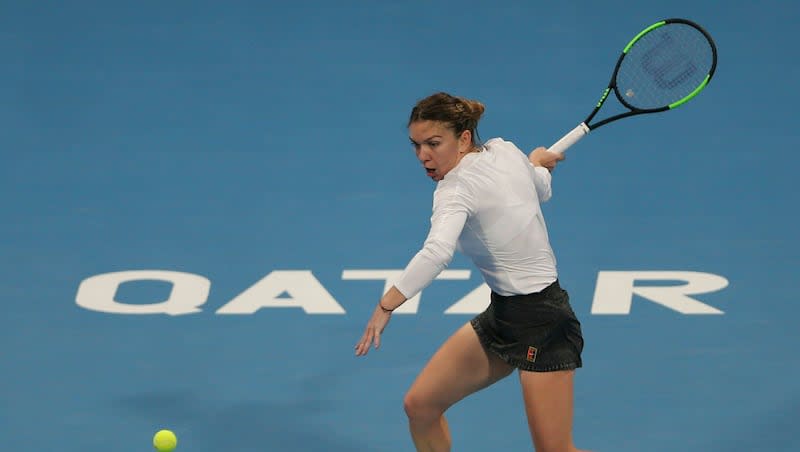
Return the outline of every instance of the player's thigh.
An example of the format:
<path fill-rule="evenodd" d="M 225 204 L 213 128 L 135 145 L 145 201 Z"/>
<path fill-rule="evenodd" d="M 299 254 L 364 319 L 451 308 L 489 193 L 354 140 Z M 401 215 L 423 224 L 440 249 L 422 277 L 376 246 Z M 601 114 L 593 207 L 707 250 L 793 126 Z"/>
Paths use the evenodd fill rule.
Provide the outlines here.
<path fill-rule="evenodd" d="M 471 325 L 467 323 L 453 334 L 435 353 L 417 377 L 406 395 L 406 408 L 444 411 L 459 400 L 494 383 L 510 374 L 513 368 L 498 357 L 484 349 Z"/>
<path fill-rule="evenodd" d="M 573 451 L 572 433 L 574 390 L 574 370 L 565 370 L 552 372 L 541 372 L 519 371 L 520 379 L 529 426 L 537 451 Z"/>

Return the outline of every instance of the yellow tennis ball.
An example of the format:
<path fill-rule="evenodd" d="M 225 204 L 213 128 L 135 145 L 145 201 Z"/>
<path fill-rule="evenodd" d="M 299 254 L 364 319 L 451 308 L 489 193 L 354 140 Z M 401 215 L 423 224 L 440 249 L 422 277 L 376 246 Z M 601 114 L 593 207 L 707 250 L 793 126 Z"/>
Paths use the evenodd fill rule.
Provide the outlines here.
<path fill-rule="evenodd" d="M 176 448 L 177 444 L 177 439 L 175 435 L 172 431 L 168 430 L 159 430 L 154 436 L 153 440 L 153 444 L 156 450 L 160 452 L 168 452 L 172 451 Z"/>

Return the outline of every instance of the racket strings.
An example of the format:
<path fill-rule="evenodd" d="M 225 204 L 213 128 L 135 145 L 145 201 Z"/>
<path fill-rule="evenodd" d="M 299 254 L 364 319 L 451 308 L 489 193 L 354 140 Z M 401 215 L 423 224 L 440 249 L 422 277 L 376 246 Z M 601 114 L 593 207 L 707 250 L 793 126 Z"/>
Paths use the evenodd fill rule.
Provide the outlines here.
<path fill-rule="evenodd" d="M 623 60 L 616 77 L 616 89 L 624 102 L 635 108 L 642 109 L 656 109 L 665 107 L 686 97 L 702 84 L 709 72 L 713 62 L 713 49 L 705 36 L 695 28 L 684 24 L 676 23 L 657 28 L 641 37 L 630 49 Z"/>

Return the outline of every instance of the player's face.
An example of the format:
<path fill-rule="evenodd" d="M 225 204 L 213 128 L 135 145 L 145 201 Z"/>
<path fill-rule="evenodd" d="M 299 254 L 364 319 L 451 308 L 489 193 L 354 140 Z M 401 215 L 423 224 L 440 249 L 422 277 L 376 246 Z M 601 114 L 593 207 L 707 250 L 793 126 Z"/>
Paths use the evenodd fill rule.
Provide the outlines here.
<path fill-rule="evenodd" d="M 428 176 L 437 182 L 443 179 L 447 173 L 457 165 L 463 155 L 469 150 L 471 143 L 471 135 L 469 131 L 462 132 L 460 136 L 456 136 L 452 129 L 440 122 L 426 120 L 413 122 L 409 127 L 410 139 L 418 159 L 424 167 Z"/>

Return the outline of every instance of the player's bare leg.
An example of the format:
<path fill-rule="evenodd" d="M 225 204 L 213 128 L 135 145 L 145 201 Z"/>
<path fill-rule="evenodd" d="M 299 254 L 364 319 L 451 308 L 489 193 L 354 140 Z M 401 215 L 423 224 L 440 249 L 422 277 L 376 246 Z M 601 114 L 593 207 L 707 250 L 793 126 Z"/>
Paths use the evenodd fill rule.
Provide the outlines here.
<path fill-rule="evenodd" d="M 538 372 L 520 371 L 519 373 L 530 431 L 537 452 L 584 452 L 575 447 L 572 436 L 573 414 L 573 390 L 574 370 L 551 372 Z"/>
<path fill-rule="evenodd" d="M 467 323 L 452 335 L 433 356 L 421 372 L 405 396 L 404 405 L 409 421 L 410 432 L 417 451 L 422 452 L 446 452 L 451 450 L 451 440 L 448 425 L 443 413 L 452 405 L 465 397 L 494 383 L 510 374 L 513 368 L 494 355 L 485 351 L 471 325 Z"/>

